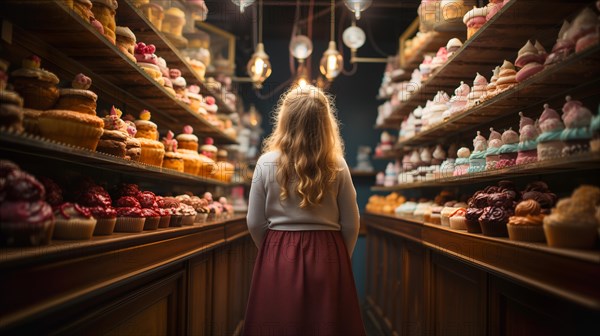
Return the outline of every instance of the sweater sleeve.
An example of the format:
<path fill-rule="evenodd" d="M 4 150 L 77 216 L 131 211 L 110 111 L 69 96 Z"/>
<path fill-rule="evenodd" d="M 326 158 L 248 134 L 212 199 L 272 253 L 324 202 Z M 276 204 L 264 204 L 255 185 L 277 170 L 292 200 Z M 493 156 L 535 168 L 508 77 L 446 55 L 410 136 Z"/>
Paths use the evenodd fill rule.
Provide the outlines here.
<path fill-rule="evenodd" d="M 268 221 L 265 214 L 266 202 L 266 191 L 264 178 L 262 172 L 260 159 L 255 169 L 249 194 L 249 202 L 247 216 L 247 224 L 251 237 L 256 245 L 259 249 L 268 229 Z"/>
<path fill-rule="evenodd" d="M 339 188 L 337 201 L 338 205 L 341 230 L 350 258 L 351 258 L 358 236 L 360 221 L 359 211 L 356 199 L 356 192 L 352 182 L 352 180 L 349 169 L 345 161 L 342 163 L 342 169 L 339 173 Z"/>

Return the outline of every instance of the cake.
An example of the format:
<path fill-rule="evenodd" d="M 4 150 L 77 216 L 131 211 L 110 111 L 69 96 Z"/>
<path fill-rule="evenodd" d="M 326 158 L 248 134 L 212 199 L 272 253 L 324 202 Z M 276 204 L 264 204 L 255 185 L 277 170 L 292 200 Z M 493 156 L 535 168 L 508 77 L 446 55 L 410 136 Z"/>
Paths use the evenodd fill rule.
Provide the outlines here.
<path fill-rule="evenodd" d="M 446 47 L 447 55 L 447 59 L 453 56 L 463 45 L 463 43 L 457 38 L 451 38 L 447 43 Z"/>
<path fill-rule="evenodd" d="M 518 154 L 519 134 L 511 129 L 504 131 L 501 137 L 503 144 L 498 151 L 499 155 L 499 159 L 496 165 L 498 169 L 509 167 L 515 165 Z"/>
<path fill-rule="evenodd" d="M 519 114 L 521 118 L 520 121 L 520 129 L 519 133 L 520 135 L 518 149 L 518 153 L 516 163 L 517 165 L 524 164 L 532 163 L 537 161 L 537 138 L 539 134 L 537 126 L 533 119 L 524 116 L 521 111 Z"/>
<path fill-rule="evenodd" d="M 157 64 L 157 56 L 153 53 L 156 51 L 156 47 L 152 44 L 148 45 L 142 42 L 138 42 L 135 47 L 134 52 L 134 56 L 136 60 L 138 65 L 154 80 L 162 84 L 165 82 L 162 79 L 162 74 Z"/>
<path fill-rule="evenodd" d="M 38 120 L 41 135 L 46 138 L 67 144 L 92 150 L 96 149 L 99 140 L 103 132 L 104 123 L 102 119 L 96 116 L 67 110 L 48 110 L 40 115 Z"/>
<path fill-rule="evenodd" d="M 102 24 L 105 37 L 114 44 L 116 43 L 116 26 L 115 17 L 118 6 L 117 0 L 92 0 L 93 4 L 92 9 L 91 9 L 94 14 L 95 19 L 99 21 Z"/>
<path fill-rule="evenodd" d="M 127 27 L 122 27 L 120 26 L 116 28 L 116 44 L 119 50 L 128 58 L 133 62 L 137 62 L 135 55 L 136 38 L 135 34 Z"/>
<path fill-rule="evenodd" d="M 117 213 L 117 218 L 114 230 L 116 232 L 142 232 L 144 228 L 144 224 L 146 219 L 143 214 L 141 206 L 138 200 L 132 196 L 122 196 L 115 202 L 115 209 Z"/>
<path fill-rule="evenodd" d="M 467 108 L 470 108 L 480 103 L 480 100 L 486 95 L 488 82 L 487 82 L 486 78 L 477 73 L 472 86 L 470 92 L 467 96 Z"/>
<path fill-rule="evenodd" d="M 589 127 L 593 116 L 590 110 L 583 106 L 580 101 L 572 100 L 570 96 L 566 96 L 566 102 L 562 109 L 563 113 L 562 118 L 566 127 L 562 132 L 560 138 L 564 143 L 565 147 L 563 148 L 562 155 L 567 156 L 590 151 L 589 150 L 589 144 L 592 134 Z"/>
<path fill-rule="evenodd" d="M 164 146 L 161 142 L 157 141 L 158 137 L 157 125 L 150 121 L 151 115 L 149 111 L 145 110 L 140 113 L 139 119 L 135 121 L 136 128 L 137 130 L 136 137 L 139 141 L 141 146 L 141 153 L 139 161 L 150 165 L 161 167 L 165 153 Z"/>
<path fill-rule="evenodd" d="M 148 19 L 152 25 L 154 25 L 157 30 L 161 31 L 162 27 L 162 23 L 164 16 L 164 11 L 163 7 L 155 3 L 144 3 L 137 7 L 142 11 L 142 12 Z"/>
<path fill-rule="evenodd" d="M 537 155 L 539 161 L 557 158 L 561 157 L 564 148 L 564 144 L 560 137 L 564 129 L 564 125 L 559 115 L 555 110 L 550 108 L 548 104 L 544 104 L 544 110 L 539 120 L 539 125 L 541 132 L 537 139 Z"/>
<path fill-rule="evenodd" d="M 187 96 L 187 83 L 184 77 L 182 77 L 180 69 L 169 69 L 169 77 L 172 83 L 173 89 L 174 89 L 176 98 L 181 101 L 187 104 L 190 104 L 190 100 Z"/>
<path fill-rule="evenodd" d="M 594 45 L 598 44 L 598 40 L 599 34 L 598 30 L 600 26 L 598 21 L 598 17 L 594 11 L 588 7 L 585 7 L 577 16 L 573 21 L 570 28 L 567 33 L 567 38 L 571 40 L 575 45 L 575 51 L 580 52 Z"/>
<path fill-rule="evenodd" d="M 513 64 L 505 59 L 499 71 L 498 78 L 496 82 L 496 95 L 511 88 L 517 85 L 516 76 L 516 71 Z"/>
<path fill-rule="evenodd" d="M 593 152 L 600 152 L 600 106 L 599 104 L 598 110 L 598 114 L 592 119 L 590 127 L 590 130 L 592 134 L 592 138 L 590 141 L 590 150 Z"/>
<path fill-rule="evenodd" d="M 23 100 L 16 92 L 0 89 L 0 128 L 9 129 L 20 134 L 24 130 L 23 125 L 24 114 L 22 106 L 23 106 Z"/>
<path fill-rule="evenodd" d="M 451 117 L 456 114 L 463 112 L 467 104 L 468 98 L 469 93 L 470 95 L 470 88 L 468 85 L 461 81 L 460 86 L 456 88 L 454 92 L 454 96 L 450 99 L 449 104 L 450 107 L 443 113 L 443 117 L 444 121 L 448 120 Z"/>
<path fill-rule="evenodd" d="M 26 108 L 41 110 L 47 110 L 53 108 L 59 96 L 59 91 L 56 86 L 59 81 L 58 77 L 52 73 L 41 68 L 41 61 L 39 57 L 35 56 L 22 60 L 22 68 L 16 70 L 11 73 L 14 89 L 24 100 L 23 106 Z"/>
<path fill-rule="evenodd" d="M 488 146 L 486 152 L 486 163 L 485 170 L 492 170 L 497 168 L 497 163 L 500 159 L 499 150 L 503 144 L 500 133 L 496 131 L 492 128 L 490 128 L 490 135 L 488 139 Z"/>
<path fill-rule="evenodd" d="M 163 138 L 163 143 L 165 147 L 165 153 L 163 162 L 162 167 L 171 169 L 182 172 L 184 171 L 184 164 L 183 155 L 177 151 L 177 141 L 174 137 L 174 133 L 169 130 L 166 137 Z"/>
<path fill-rule="evenodd" d="M 598 238 L 598 227 L 600 224 L 596 216 L 597 211 L 596 208 L 600 201 L 600 188 L 588 185 L 584 185 L 577 188 L 569 198 L 562 199 L 557 203 L 556 208 L 552 209 L 552 213 L 544 218 L 544 222 L 543 227 L 548 245 L 554 247 L 584 249 L 588 249 L 594 247 Z"/>
<path fill-rule="evenodd" d="M 492 76 L 487 86 L 486 87 L 486 91 L 485 95 L 483 99 L 487 100 L 495 96 L 496 94 L 497 86 L 496 88 L 496 83 L 499 76 L 500 68 L 500 66 L 497 66 L 492 72 Z"/>
<path fill-rule="evenodd" d="M 466 173 L 475 173 L 484 171 L 486 167 L 486 160 L 487 140 L 480 134 L 482 133 L 478 131 L 476 136 L 473 141 L 474 150 L 469 157 L 469 167 Z"/>
<path fill-rule="evenodd" d="M 463 18 L 463 22 L 467 27 L 467 39 L 469 39 L 487 22 L 486 17 L 489 11 L 488 7 L 475 8 L 475 6 L 465 14 Z"/>
<path fill-rule="evenodd" d="M 575 48 L 575 44 L 572 40 L 567 37 L 567 33 L 570 29 L 570 25 L 568 21 L 564 21 L 558 35 L 556 42 L 552 49 L 550 54 L 546 59 L 544 65 L 549 66 L 560 62 L 573 53 Z"/>
<path fill-rule="evenodd" d="M 517 82 L 522 82 L 528 78 L 536 74 L 544 69 L 544 57 L 531 41 L 528 40 L 524 46 L 519 50 L 517 59 L 514 64 L 515 66 L 520 68 L 515 78 Z M 545 53 L 545 50 L 542 52 Z M 543 49 L 543 47 L 539 46 Z"/>
<path fill-rule="evenodd" d="M 88 240 L 92 237 L 97 221 L 92 215 L 89 209 L 88 209 L 75 203 L 66 202 L 54 209 L 55 221 L 55 226 L 53 234 L 53 239 L 78 240 Z"/>
<path fill-rule="evenodd" d="M 113 106 L 109 115 L 105 116 L 103 120 L 104 124 L 104 130 L 96 149 L 97 151 L 113 155 L 118 157 L 125 158 L 127 151 L 126 142 L 129 136 L 127 130 L 127 124 L 120 118 L 121 112 Z"/>
<path fill-rule="evenodd" d="M 88 89 L 92 86 L 92 80 L 88 77 L 80 73 L 81 74 L 76 75 L 71 84 L 72 88 L 59 89 L 60 94 L 59 98 L 54 108 L 60 110 L 69 110 L 96 116 L 96 107 L 97 95 Z"/>
<path fill-rule="evenodd" d="M 134 161 L 138 161 L 141 155 L 141 145 L 139 140 L 135 138 L 137 131 L 134 123 L 130 121 L 127 121 L 127 132 L 128 136 L 125 142 L 126 146 L 126 154 L 125 158 Z"/>
<path fill-rule="evenodd" d="M 545 237 L 543 227 L 544 216 L 541 212 L 540 204 L 536 200 L 528 199 L 520 202 L 516 207 L 514 216 L 510 216 L 507 226 L 508 233 L 510 240 L 532 242 L 545 242 Z"/>
<path fill-rule="evenodd" d="M 448 110 L 449 106 L 450 99 L 448 95 L 443 91 L 439 91 L 434 98 L 429 110 L 430 114 L 428 118 L 423 118 L 428 120 L 428 126 L 431 127 L 444 121 L 443 114 Z"/>
<path fill-rule="evenodd" d="M 209 137 L 206 137 L 204 143 L 200 148 L 201 153 L 207 157 L 213 160 L 217 160 L 217 154 L 218 150 L 216 146 L 214 146 L 214 142 L 213 138 Z"/>
<path fill-rule="evenodd" d="M 182 158 L 184 163 L 184 172 L 194 175 L 199 175 L 202 162 L 200 157 L 198 153 L 198 140 L 197 136 L 193 134 L 193 128 L 188 125 L 183 128 L 183 133 L 176 136 L 176 140 L 178 141 L 178 147 L 177 151 L 182 154 Z"/>
<path fill-rule="evenodd" d="M 469 149 L 465 147 L 461 147 L 457 152 L 457 156 L 459 157 L 455 160 L 455 169 L 453 173 L 453 176 L 458 176 L 466 174 L 468 170 L 470 165 L 469 158 L 471 154 Z"/>
<path fill-rule="evenodd" d="M 164 17 L 162 21 L 162 25 L 161 30 L 165 35 L 173 44 L 175 47 L 185 49 L 188 45 L 188 40 L 184 37 L 182 35 L 183 28 L 186 23 L 186 17 L 184 12 L 180 9 L 176 7 L 171 7 L 164 12 Z"/>

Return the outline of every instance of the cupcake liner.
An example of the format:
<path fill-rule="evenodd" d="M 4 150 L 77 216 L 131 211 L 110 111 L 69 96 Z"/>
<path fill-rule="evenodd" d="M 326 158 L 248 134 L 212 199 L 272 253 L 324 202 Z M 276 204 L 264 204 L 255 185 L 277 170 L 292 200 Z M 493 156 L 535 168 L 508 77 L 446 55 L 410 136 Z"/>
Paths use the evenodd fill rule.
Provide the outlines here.
<path fill-rule="evenodd" d="M 546 240 L 544 232 L 542 225 L 537 226 L 533 225 L 517 225 L 507 224 L 508 234 L 510 240 L 518 241 L 531 242 L 545 242 Z"/>
<path fill-rule="evenodd" d="M 208 213 L 197 213 L 196 217 L 195 218 L 195 222 L 196 224 L 200 224 L 205 223 L 208 217 Z"/>
<path fill-rule="evenodd" d="M 66 95 L 61 95 L 56 104 L 54 109 L 74 111 L 95 116 L 96 114 L 96 101 L 93 99 L 82 95 L 72 94 L 68 94 Z"/>
<path fill-rule="evenodd" d="M 171 227 L 181 227 L 182 225 L 183 215 L 171 215 L 171 217 L 169 225 Z"/>
<path fill-rule="evenodd" d="M 439 214 L 432 214 L 429 219 L 428 223 L 437 225 L 441 225 L 441 215 Z"/>
<path fill-rule="evenodd" d="M 554 247 L 566 248 L 589 249 L 594 248 L 598 237 L 597 227 L 592 226 L 560 225 L 544 225 L 543 228 L 548 245 Z"/>
<path fill-rule="evenodd" d="M 508 237 L 508 233 L 506 223 L 494 223 L 484 222 L 480 221 L 481 229 L 484 236 L 497 237 Z"/>
<path fill-rule="evenodd" d="M 455 230 L 468 230 L 467 219 L 463 216 L 455 216 L 449 218 L 449 227 Z"/>
<path fill-rule="evenodd" d="M 23 225 L 23 223 L 17 222 L 0 222 L 0 245 L 5 246 L 34 246 L 47 245 L 51 240 L 55 225 L 54 219 L 53 218 L 34 226 L 30 225 Z"/>
<path fill-rule="evenodd" d="M 181 223 L 182 226 L 190 226 L 194 224 L 194 222 L 196 215 L 184 215 L 182 220 Z"/>
<path fill-rule="evenodd" d="M 194 175 L 198 175 L 198 173 L 200 169 L 200 164 L 199 160 L 196 159 L 187 155 L 184 155 L 183 159 L 184 163 L 184 172 Z"/>
<path fill-rule="evenodd" d="M 163 162 L 164 154 L 164 149 L 147 147 L 142 146 L 141 153 L 140 157 L 138 161 L 151 165 L 161 167 Z"/>
<path fill-rule="evenodd" d="M 39 126 L 41 135 L 49 139 L 75 146 L 86 148 L 94 151 L 103 132 L 101 128 L 90 126 L 83 123 L 79 123 L 68 120 L 63 120 L 59 121 L 54 118 L 47 118 L 42 114 L 39 118 Z"/>
<path fill-rule="evenodd" d="M 145 222 L 143 228 L 143 230 L 155 230 L 158 228 L 161 217 L 146 217 Z"/>
<path fill-rule="evenodd" d="M 92 218 L 88 219 L 82 218 L 65 219 L 61 219 L 57 218 L 55 221 L 55 226 L 53 236 L 54 239 L 77 240 L 87 240 L 91 238 L 93 234 L 96 224 L 96 219 Z"/>
<path fill-rule="evenodd" d="M 101 218 L 97 219 L 97 221 L 93 234 L 95 236 L 106 235 L 110 235 L 113 233 L 117 219 L 116 218 Z"/>
<path fill-rule="evenodd" d="M 184 172 L 184 161 L 180 159 L 173 159 L 166 157 L 165 156 L 163 160 L 162 167 L 165 168 L 175 170 L 180 172 Z"/>
<path fill-rule="evenodd" d="M 468 220 L 466 220 L 467 232 L 472 233 L 482 233 L 482 229 L 480 223 L 477 221 L 473 222 Z"/>
<path fill-rule="evenodd" d="M 600 152 L 600 138 L 597 138 L 590 140 L 590 150 L 593 152 Z"/>
<path fill-rule="evenodd" d="M 169 224 L 171 219 L 171 215 L 166 215 L 168 216 L 161 216 L 160 219 L 158 226 L 158 228 L 165 228 L 169 227 Z"/>
<path fill-rule="evenodd" d="M 140 217 L 117 217 L 114 232 L 143 232 L 144 225 L 146 218 Z"/>

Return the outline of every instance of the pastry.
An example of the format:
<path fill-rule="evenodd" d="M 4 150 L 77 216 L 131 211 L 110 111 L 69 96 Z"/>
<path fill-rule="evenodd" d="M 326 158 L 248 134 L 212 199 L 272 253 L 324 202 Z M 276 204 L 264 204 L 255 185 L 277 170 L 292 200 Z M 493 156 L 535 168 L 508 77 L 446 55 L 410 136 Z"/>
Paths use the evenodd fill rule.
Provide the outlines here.
<path fill-rule="evenodd" d="M 487 92 L 487 87 L 488 83 L 486 78 L 477 73 L 472 86 L 470 92 L 467 96 L 467 103 L 466 105 L 467 109 L 477 105 Z"/>
<path fill-rule="evenodd" d="M 215 162 L 217 158 L 217 148 L 213 145 L 214 141 L 212 138 L 208 137 L 205 140 L 205 144 L 201 146 L 200 151 L 201 166 L 198 175 L 205 177 L 213 178 L 216 172 L 216 167 Z"/>
<path fill-rule="evenodd" d="M 431 73 L 431 64 L 433 60 L 433 56 L 425 54 L 423 62 L 419 65 L 419 69 L 421 76 L 421 82 L 425 81 L 430 77 Z"/>
<path fill-rule="evenodd" d="M 487 8 L 489 8 L 488 13 L 486 16 L 486 21 L 490 21 L 503 7 L 504 5 L 504 1 L 502 0 L 490 0 L 489 5 L 488 3 Z"/>
<path fill-rule="evenodd" d="M 600 189 L 594 186 L 584 185 L 576 189 L 573 193 L 570 198 L 561 199 L 557 204 L 556 208 L 552 209 L 552 213 L 544 218 L 544 232 L 549 246 L 565 248 L 590 249 L 595 246 L 598 236 L 598 227 L 600 224 L 596 216 L 596 208 L 600 201 Z"/>
<path fill-rule="evenodd" d="M 176 98 L 181 101 L 187 104 L 190 104 L 190 100 L 187 96 L 187 83 L 184 77 L 182 77 L 180 69 L 169 69 L 169 73 L 173 88 L 174 89 Z"/>
<path fill-rule="evenodd" d="M 548 54 L 546 50 L 542 44 L 537 40 L 536 40 L 534 45 L 538 52 L 539 57 L 540 55 L 539 63 L 544 64 L 548 56 Z"/>
<path fill-rule="evenodd" d="M 92 18 L 95 20 L 92 10 L 93 3 L 89 0 L 75 0 L 73 1 L 73 5 L 72 7 L 74 12 L 81 17 L 87 22 Z"/>
<path fill-rule="evenodd" d="M 198 60 L 192 59 L 186 57 L 186 60 L 196 75 L 201 81 L 205 81 L 206 68 L 205 64 L 202 62 Z"/>
<path fill-rule="evenodd" d="M 96 107 L 97 95 L 88 89 L 91 87 L 92 81 L 90 78 L 80 73 L 81 74 L 76 75 L 72 82 L 72 88 L 60 89 L 60 96 L 54 108 L 53 109 L 74 111 L 94 116 L 96 116 Z"/>
<path fill-rule="evenodd" d="M 157 125 L 150 121 L 151 115 L 149 111 L 145 110 L 140 113 L 140 118 L 135 121 L 137 132 L 135 136 L 139 140 L 141 147 L 141 153 L 139 161 L 150 165 L 161 167 L 165 153 L 164 146 L 161 142 L 157 141 L 158 137 Z"/>
<path fill-rule="evenodd" d="M 408 217 L 412 216 L 416 208 L 417 204 L 417 203 L 413 201 L 409 201 L 400 205 L 396 208 L 394 212 L 398 215 L 406 217 Z"/>
<path fill-rule="evenodd" d="M 522 82 L 528 78 L 536 74 L 544 69 L 544 58 L 545 50 L 540 46 L 542 50 L 539 50 L 528 40 L 524 46 L 519 50 L 517 58 L 514 65 L 520 68 L 520 69 L 516 75 L 515 78 L 517 82 Z"/>
<path fill-rule="evenodd" d="M 200 148 L 201 153 L 207 157 L 213 160 L 217 160 L 217 154 L 218 150 L 216 146 L 214 146 L 214 142 L 213 138 L 209 137 L 208 136 L 205 140 L 204 144 Z"/>
<path fill-rule="evenodd" d="M 162 23 L 164 16 L 164 11 L 163 7 L 155 3 L 145 3 L 138 6 L 138 7 L 142 12 L 148 19 L 152 25 L 154 25 L 157 30 L 161 31 L 162 27 Z"/>
<path fill-rule="evenodd" d="M 590 127 L 590 130 L 592 134 L 592 138 L 590 141 L 590 150 L 593 152 L 600 152 L 600 106 L 599 104 L 598 110 L 598 114 L 592 119 Z"/>
<path fill-rule="evenodd" d="M 431 165 L 441 165 L 446 159 L 446 153 L 443 149 L 442 145 L 437 145 L 432 155 Z"/>
<path fill-rule="evenodd" d="M 496 82 L 496 95 L 511 88 L 517 85 L 516 76 L 516 71 L 512 63 L 508 61 L 504 60 L 499 72 L 498 76 L 498 80 Z"/>
<path fill-rule="evenodd" d="M 182 158 L 184 163 L 184 172 L 194 175 L 199 175 L 201 167 L 202 162 L 200 157 L 198 153 L 198 140 L 197 136 L 193 134 L 193 128 L 188 125 L 183 128 L 183 133 L 178 135 L 176 138 L 178 142 L 178 147 L 177 151 L 182 154 Z"/>
<path fill-rule="evenodd" d="M 174 136 L 173 132 L 168 131 L 167 136 L 163 139 L 163 143 L 165 147 L 165 153 L 162 166 L 163 168 L 167 168 L 182 172 L 184 171 L 184 164 L 183 155 L 177 151 L 177 140 L 173 138 Z"/>
<path fill-rule="evenodd" d="M 567 33 L 570 29 L 570 25 L 568 21 L 563 21 L 563 24 L 560 30 L 555 44 L 552 49 L 550 54 L 546 59 L 544 65 L 552 65 L 560 62 L 574 52 L 575 47 L 575 43 L 571 39 L 567 37 Z"/>
<path fill-rule="evenodd" d="M 479 218 L 479 222 L 481 226 L 483 235 L 487 236 L 500 237 L 508 237 L 507 225 L 509 218 L 512 214 L 511 210 L 501 207 L 493 206 L 489 206 L 484 208 L 483 212 Z"/>
<path fill-rule="evenodd" d="M 158 140 L 159 135 L 158 134 L 157 126 L 154 122 L 150 121 L 151 117 L 151 113 L 147 110 L 143 110 L 140 114 L 139 119 L 134 122 L 137 131 L 135 136 L 138 138 L 144 138 L 152 140 Z"/>
<path fill-rule="evenodd" d="M 450 99 L 449 103 L 449 107 L 443 114 L 442 116 L 445 122 L 451 117 L 456 114 L 461 113 L 465 108 L 468 100 L 468 96 L 470 92 L 470 88 L 468 85 L 461 81 L 460 86 L 456 88 L 454 92 L 454 96 Z"/>
<path fill-rule="evenodd" d="M 475 173 L 484 171 L 486 167 L 486 160 L 487 140 L 483 137 L 479 131 L 478 131 L 476 136 L 473 141 L 474 150 L 469 157 L 469 167 L 466 173 Z"/>
<path fill-rule="evenodd" d="M 544 104 L 544 110 L 539 120 L 539 126 L 542 132 L 537 139 L 537 155 L 539 161 L 557 158 L 561 157 L 564 146 L 564 142 L 560 139 L 562 132 L 564 129 L 564 125 L 559 115 L 555 110 L 550 108 L 548 104 Z"/>
<path fill-rule="evenodd" d="M 566 37 L 575 43 L 575 51 L 580 52 L 594 45 L 598 44 L 598 39 L 599 35 L 598 29 L 600 26 L 598 19 L 598 17 L 594 11 L 588 7 L 585 7 L 573 21 L 570 28 L 567 33 Z"/>
<path fill-rule="evenodd" d="M 120 26 L 116 28 L 116 44 L 119 50 L 128 58 L 133 62 L 137 62 L 135 55 L 134 57 L 136 42 L 136 37 L 134 33 L 127 27 L 122 27 Z"/>
<path fill-rule="evenodd" d="M 564 143 L 564 147 L 562 153 L 563 156 L 567 156 L 590 151 L 589 150 L 589 142 L 592 137 L 592 135 L 589 127 L 593 116 L 590 110 L 583 106 L 580 101 L 572 100 L 570 96 L 566 96 L 566 102 L 562 109 L 563 113 L 562 118 L 566 127 L 562 132 L 560 138 Z"/>
<path fill-rule="evenodd" d="M 72 111 L 62 110 L 48 110 L 41 114 L 38 119 L 39 123 L 40 132 L 43 137 L 60 142 L 92 150 L 96 149 L 99 140 L 103 132 L 104 123 L 102 119 L 96 116 Z"/>
<path fill-rule="evenodd" d="M 146 218 L 143 216 L 141 207 L 139 202 L 134 196 L 121 196 L 115 204 L 115 209 L 117 213 L 117 219 L 114 230 L 116 232 L 142 232 Z"/>
<path fill-rule="evenodd" d="M 92 0 L 93 5 L 92 7 L 92 11 L 96 20 L 97 20 L 102 24 L 104 32 L 104 36 L 110 41 L 114 44 L 116 43 L 116 26 L 115 17 L 118 6 L 117 0 Z"/>
<path fill-rule="evenodd" d="M 434 98 L 433 102 L 430 108 L 430 114 L 428 118 L 428 122 L 427 124 L 428 128 L 440 123 L 443 122 L 443 114 L 448 110 L 450 98 L 448 96 L 444 91 L 439 91 Z"/>
<path fill-rule="evenodd" d="M 189 99 L 190 103 L 189 105 L 191 110 L 196 113 L 200 113 L 200 106 L 203 98 L 200 94 L 200 87 L 196 85 L 190 85 L 187 89 L 187 96 Z"/>
<path fill-rule="evenodd" d="M 521 192 L 522 196 L 522 200 L 534 200 L 540 205 L 542 214 L 549 214 L 552 208 L 556 203 L 558 199 L 556 194 L 552 193 L 545 182 L 541 181 L 536 181 L 528 184 L 526 188 Z"/>
<path fill-rule="evenodd" d="M 467 210 L 463 207 L 459 207 L 459 208 L 454 209 L 452 213 L 450 214 L 448 219 L 449 227 L 455 230 L 467 230 L 467 223 L 465 215 L 466 215 Z"/>
<path fill-rule="evenodd" d="M 89 240 L 92 236 L 97 222 L 88 209 L 75 203 L 69 203 L 67 202 L 54 209 L 55 221 L 55 226 L 53 234 L 53 238 L 57 239 L 76 240 Z"/>
<path fill-rule="evenodd" d="M 33 109 L 23 108 L 23 127 L 26 133 L 36 135 L 40 135 L 39 122 L 39 118 L 43 111 Z"/>
<path fill-rule="evenodd" d="M 172 7 L 164 12 L 164 17 L 162 21 L 162 25 L 161 30 L 165 35 L 173 44 L 175 47 L 183 49 L 187 48 L 188 44 L 188 40 L 182 36 L 182 31 L 184 26 L 186 22 L 186 17 L 184 12 L 180 8 Z"/>
<path fill-rule="evenodd" d="M 432 73 L 435 73 L 435 71 L 447 62 L 448 58 L 448 53 L 446 48 L 444 47 L 440 47 L 437 52 L 435 57 L 432 60 L 430 68 Z"/>
<path fill-rule="evenodd" d="M 24 100 L 23 107 L 40 110 L 48 110 L 54 106 L 59 96 L 59 91 L 56 86 L 59 81 L 58 77 L 52 73 L 40 68 L 41 60 L 36 55 L 22 61 L 22 68 L 16 70 L 11 73 L 14 88 Z"/>
<path fill-rule="evenodd" d="M 0 89 L 0 128 L 4 128 L 12 130 L 15 132 L 19 133 L 23 132 L 23 121 L 24 115 L 22 105 L 23 107 L 23 100 L 16 92 Z"/>
<path fill-rule="evenodd" d="M 469 158 L 471 154 L 469 149 L 465 147 L 461 147 L 457 152 L 457 156 L 459 157 L 455 160 L 455 169 L 453 173 L 453 176 L 458 176 L 466 174 L 468 169 L 470 165 Z"/>
<path fill-rule="evenodd" d="M 537 161 L 537 138 L 539 134 L 537 126 L 533 119 L 524 116 L 522 112 L 519 112 L 520 118 L 520 141 L 518 145 L 518 153 L 516 161 L 516 165 L 532 163 Z"/>
<path fill-rule="evenodd" d="M 463 22 L 467 27 L 467 39 L 469 39 L 487 22 L 486 17 L 489 11 L 489 7 L 476 8 L 475 6 L 465 14 L 463 18 Z"/>
<path fill-rule="evenodd" d="M 492 72 L 492 76 L 487 86 L 486 87 L 486 92 L 482 98 L 480 99 L 485 100 L 490 99 L 496 95 L 496 88 L 497 90 L 496 83 L 499 76 L 500 68 L 500 66 L 497 66 Z"/>
<path fill-rule="evenodd" d="M 447 58 L 449 58 L 453 56 L 463 45 L 463 43 L 457 38 L 451 38 L 447 43 L 446 48 L 447 54 Z"/>
<path fill-rule="evenodd" d="M 138 42 L 134 50 L 134 56 L 136 60 L 138 65 L 154 80 L 158 82 L 164 83 L 162 80 L 162 74 L 157 64 L 157 58 L 155 54 L 156 48 L 153 44 L 147 45 L 142 42 Z"/>
<path fill-rule="evenodd" d="M 105 116 L 104 120 L 104 130 L 97 147 L 97 151 L 113 155 L 124 159 L 127 153 L 126 142 L 129 136 L 127 129 L 127 124 L 122 120 L 120 118 L 121 113 L 113 106 L 109 115 Z"/>
<path fill-rule="evenodd" d="M 181 226 L 181 221 L 183 217 L 181 214 L 177 214 L 177 210 L 179 207 L 179 202 L 175 198 L 171 197 L 157 197 L 157 202 L 158 208 L 169 211 L 171 217 L 170 218 L 169 227 L 177 227 Z M 164 224 L 159 222 L 159 227 Z"/>
<path fill-rule="evenodd" d="M 94 236 L 111 235 L 114 230 L 116 222 L 117 214 L 116 210 L 112 206 L 105 207 L 97 206 L 88 208 L 92 216 L 97 220 L 93 233 Z"/>
<path fill-rule="evenodd" d="M 508 233 L 510 240 L 532 242 L 545 242 L 545 237 L 543 227 L 543 222 L 544 216 L 541 212 L 541 207 L 537 201 L 531 199 L 520 202 L 516 207 L 514 216 L 510 216 L 507 226 Z"/>
<path fill-rule="evenodd" d="M 0 206 L 0 245 L 7 246 L 35 246 L 48 244 L 51 238 L 54 227 L 54 217 L 51 206 L 44 200 L 46 196 L 44 186 L 34 177 L 20 170 L 18 166 L 10 161 L 0 160 Z"/>
<path fill-rule="evenodd" d="M 496 131 L 492 128 L 490 128 L 490 135 L 488 139 L 488 146 L 486 152 L 486 163 L 485 170 L 492 170 L 497 168 L 497 163 L 500 159 L 499 150 L 503 144 L 500 133 Z"/>
<path fill-rule="evenodd" d="M 128 136 L 125 143 L 126 145 L 126 154 L 125 159 L 133 160 L 134 161 L 138 161 L 141 154 L 141 145 L 138 139 L 135 138 L 137 131 L 135 124 L 131 121 L 127 121 L 127 130 Z"/>
<path fill-rule="evenodd" d="M 226 160 L 228 155 L 227 150 L 219 150 L 217 154 L 217 161 L 215 167 L 214 176 L 217 180 L 229 183 L 232 179 L 234 174 L 235 166 Z"/>
<path fill-rule="evenodd" d="M 518 151 L 519 135 L 511 129 L 504 131 L 501 137 L 503 144 L 498 151 L 499 155 L 499 159 L 496 165 L 496 168 L 500 169 L 516 165 L 516 160 L 518 155 Z"/>

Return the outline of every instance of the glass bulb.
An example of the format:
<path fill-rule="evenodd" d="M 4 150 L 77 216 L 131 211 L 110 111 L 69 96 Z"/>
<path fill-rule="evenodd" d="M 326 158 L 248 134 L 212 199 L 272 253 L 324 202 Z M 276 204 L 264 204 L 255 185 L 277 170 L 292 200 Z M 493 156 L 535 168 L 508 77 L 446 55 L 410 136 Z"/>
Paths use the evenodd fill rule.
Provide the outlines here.
<path fill-rule="evenodd" d="M 307 58 L 311 55 L 313 50 L 313 46 L 311 40 L 307 36 L 301 35 L 295 35 L 291 40 L 289 46 L 290 53 L 297 59 L 301 61 Z"/>
<path fill-rule="evenodd" d="M 359 20 L 361 17 L 361 12 L 367 9 L 372 4 L 372 0 L 345 0 L 345 5 L 346 5 L 348 9 L 355 13 L 356 20 Z"/>
<path fill-rule="evenodd" d="M 346 46 L 351 49 L 355 50 L 363 46 L 366 40 L 366 36 L 363 30 L 356 26 L 349 26 L 343 33 L 343 41 Z"/>
<path fill-rule="evenodd" d="M 240 13 L 244 13 L 245 8 L 250 6 L 251 5 L 256 1 L 254 0 L 232 0 L 232 2 L 236 5 L 240 7 Z"/>
<path fill-rule="evenodd" d="M 272 70 L 268 55 L 264 51 L 264 46 L 262 43 L 258 43 L 256 49 L 256 50 L 249 61 L 247 67 L 248 74 L 253 82 L 257 87 L 261 87 L 263 82 L 270 76 Z"/>
<path fill-rule="evenodd" d="M 298 79 L 298 85 L 301 89 L 304 88 L 308 85 L 308 81 L 304 78 L 302 77 Z"/>
<path fill-rule="evenodd" d="M 323 75 L 330 81 L 337 77 L 342 70 L 343 66 L 343 58 L 341 54 L 337 51 L 335 42 L 330 40 L 329 44 L 329 48 L 325 52 L 322 57 L 320 63 L 320 70 Z"/>

